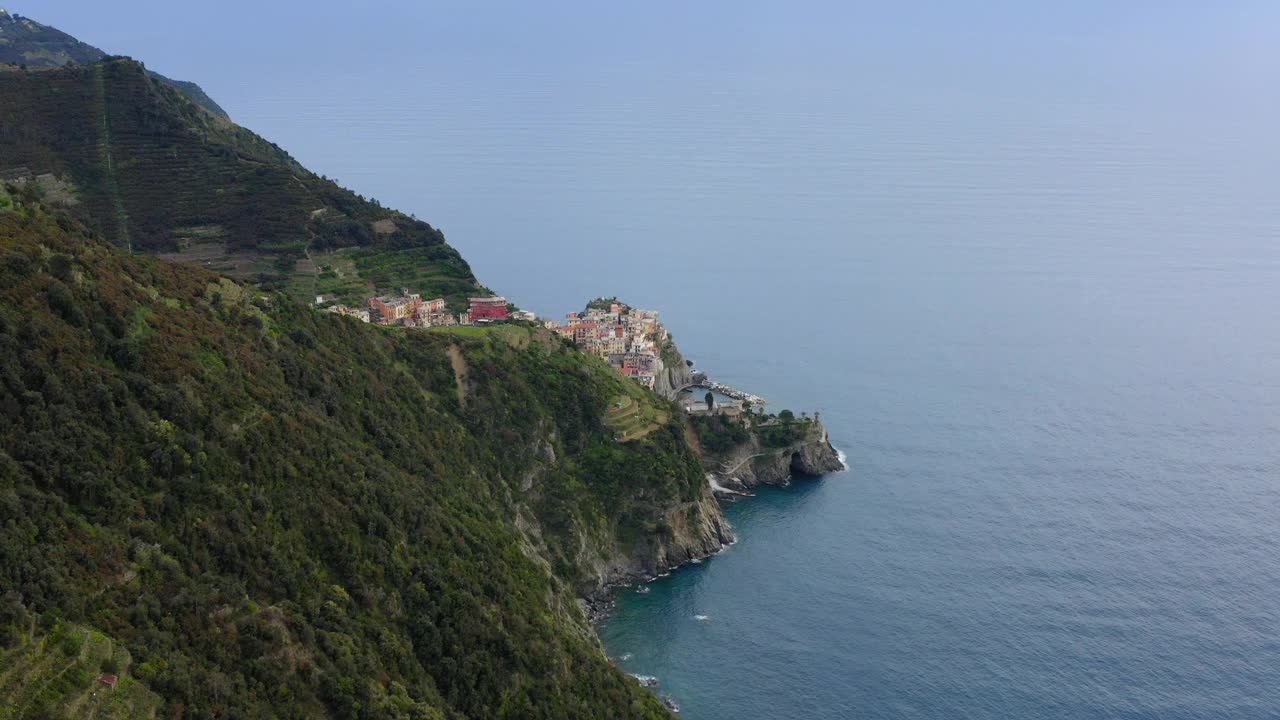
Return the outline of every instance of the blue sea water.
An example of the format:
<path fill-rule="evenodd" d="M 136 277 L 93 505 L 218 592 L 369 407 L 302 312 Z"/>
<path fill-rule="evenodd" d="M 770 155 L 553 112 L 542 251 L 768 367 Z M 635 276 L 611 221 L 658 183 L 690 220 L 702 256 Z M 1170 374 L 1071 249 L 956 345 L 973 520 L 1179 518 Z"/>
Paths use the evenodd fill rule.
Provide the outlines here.
<path fill-rule="evenodd" d="M 656 676 L 693 719 L 1203 719 L 1280 717 L 1280 98 L 1275 89 L 1280 8 L 1267 2 L 987 3 L 928 1 L 917 3 L 385 4 L 368 14 L 311 5 L 218 30 L 237 13 L 210 13 L 206 33 L 181 35 L 183 53 L 125 43 L 131 24 L 103 15 L 101 30 L 166 74 L 198 80 L 241 122 L 285 146 L 310 167 L 441 226 L 486 283 L 541 314 L 559 314 L 603 294 L 660 310 L 684 352 L 719 379 L 767 396 L 776 406 L 819 411 L 852 470 L 770 491 L 726 509 L 741 541 L 719 556 L 623 597 L 600 636 L 627 671 Z M 278 57 L 251 50 L 186 67 L 230 34 L 244 46 L 281 48 Z M 275 27 L 289 17 L 303 38 L 335 52 L 291 52 Z"/>

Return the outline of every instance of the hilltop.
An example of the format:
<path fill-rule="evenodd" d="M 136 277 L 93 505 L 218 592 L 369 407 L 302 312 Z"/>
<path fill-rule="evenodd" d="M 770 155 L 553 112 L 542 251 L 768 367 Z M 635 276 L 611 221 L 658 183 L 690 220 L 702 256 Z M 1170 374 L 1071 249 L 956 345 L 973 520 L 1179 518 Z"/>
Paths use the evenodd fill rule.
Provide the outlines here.
<path fill-rule="evenodd" d="M 57 29 L 16 14 L 11 14 L 0 7 L 0 62 L 31 68 L 60 67 L 69 64 L 82 64 L 96 62 L 107 57 L 107 53 Z M 151 77 L 179 91 L 193 102 L 216 115 L 227 119 L 227 113 L 196 83 L 171 79 L 153 71 L 148 71 Z"/>
<path fill-rule="evenodd" d="M 110 58 L 92 63 L 37 70 L 0 69 L 0 103 L 8 119 L 0 127 L 0 178 L 36 185 L 47 202 L 70 211 L 116 245 L 138 252 L 153 253 L 286 289 L 300 300 L 324 293 L 363 299 L 382 291 L 408 287 L 429 297 L 445 297 L 458 308 L 479 286 L 468 265 L 437 229 L 404 213 L 385 208 L 307 170 L 277 145 L 199 107 L 171 87 L 152 78 L 139 63 L 126 58 Z"/>

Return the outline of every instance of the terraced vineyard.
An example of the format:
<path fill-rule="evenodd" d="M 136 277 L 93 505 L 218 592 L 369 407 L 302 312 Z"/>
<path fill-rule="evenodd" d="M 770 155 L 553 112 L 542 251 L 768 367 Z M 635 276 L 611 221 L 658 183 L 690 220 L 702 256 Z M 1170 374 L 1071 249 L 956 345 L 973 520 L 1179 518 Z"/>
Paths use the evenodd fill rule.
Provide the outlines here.
<path fill-rule="evenodd" d="M 371 296 L 388 289 L 398 292 L 402 286 L 420 292 L 426 298 L 442 297 L 454 298 L 453 309 L 460 312 L 465 306 L 461 299 L 469 294 L 483 294 L 469 273 L 460 273 L 441 262 L 444 258 L 436 247 L 383 250 L 375 248 L 355 247 L 312 254 L 312 274 L 307 274 L 307 260 L 300 261 L 289 286 L 289 293 L 300 300 L 309 300 L 316 295 L 332 296 L 346 304 L 363 306 Z"/>
<path fill-rule="evenodd" d="M 622 395 L 611 404 L 605 415 L 605 421 L 619 442 L 626 442 L 641 439 L 667 422 L 670 418 L 670 412 L 658 407 L 641 393 Z"/>
<path fill-rule="evenodd" d="M 670 403 L 656 396 L 639 384 L 620 375 L 597 357 L 589 356 L 587 360 L 615 390 L 621 392 L 610 401 L 603 418 L 615 441 L 624 443 L 642 439 L 668 422 L 672 414 Z M 496 324 L 488 325 L 431 327 L 431 332 L 478 338 L 484 337 L 500 340 L 517 349 L 523 349 L 535 343 L 551 348 L 562 342 L 546 329 L 528 327 L 516 324 Z"/>
<path fill-rule="evenodd" d="M 125 719 L 153 717 L 162 700 L 129 674 L 131 659 L 128 651 L 103 634 L 83 626 L 60 623 L 44 634 L 34 623 L 19 645 L 0 653 L 0 720 L 21 720 L 27 718 L 80 718 Z M 113 688 L 99 679 L 103 672 L 117 677 Z"/>

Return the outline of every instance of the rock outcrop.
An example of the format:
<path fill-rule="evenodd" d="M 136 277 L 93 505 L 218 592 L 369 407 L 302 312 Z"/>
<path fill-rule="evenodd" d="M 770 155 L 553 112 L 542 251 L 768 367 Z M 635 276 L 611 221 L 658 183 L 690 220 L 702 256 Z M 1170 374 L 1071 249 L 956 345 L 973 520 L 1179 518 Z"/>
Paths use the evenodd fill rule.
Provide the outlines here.
<path fill-rule="evenodd" d="M 690 367 L 673 342 L 669 341 L 662 351 L 655 374 L 654 392 L 661 397 L 670 400 L 675 400 L 680 390 L 685 388 L 693 383 L 692 372 Z"/>
<path fill-rule="evenodd" d="M 709 482 L 698 501 L 667 506 L 662 513 L 657 532 L 649 533 L 637 544 L 625 549 L 616 538 L 603 543 L 584 535 L 581 539 L 583 566 L 586 571 L 579 592 L 585 611 L 592 620 L 604 618 L 612 607 L 614 587 L 650 580 L 686 563 L 712 555 L 734 541 L 734 534 L 721 512 L 717 499 L 730 499 L 749 494 L 749 490 L 762 484 L 785 485 L 796 476 L 815 476 L 847 469 L 820 421 L 811 422 L 804 436 L 783 447 L 766 447 L 758 434 L 752 431 L 749 441 L 721 454 L 699 453 Z"/>
<path fill-rule="evenodd" d="M 691 417 L 672 420 L 670 442 L 675 444 L 693 466 L 701 465 L 701 475 L 678 498 L 657 496 L 642 489 L 644 483 L 626 485 L 632 489 L 619 497 L 627 509 L 610 519 L 581 515 L 573 524 L 567 550 L 560 557 L 571 566 L 572 588 L 591 620 L 601 619 L 610 611 L 616 587 L 652 580 L 677 567 L 715 554 L 736 540 L 717 500 L 745 494 L 760 484 L 785 485 L 794 475 L 816 476 L 845 469 L 838 452 L 831 446 L 826 429 L 817 419 L 785 420 L 751 415 L 747 423 L 746 441 L 719 453 L 710 453 L 699 447 Z M 551 426 L 539 429 L 546 434 L 529 459 L 532 468 L 519 479 L 519 490 L 527 495 L 518 512 L 518 524 L 528 543 L 528 552 L 551 568 L 558 563 L 549 542 L 554 531 L 535 510 L 545 482 L 554 478 L 556 455 L 551 449 L 561 442 Z M 653 390 L 658 397 L 671 400 L 694 382 L 691 367 L 669 338 L 662 347 Z M 661 443 L 650 449 L 662 453 Z M 752 420 L 762 423 L 752 428 Z"/>
<path fill-rule="evenodd" d="M 720 455 L 703 453 L 704 466 L 715 483 L 717 495 L 722 497 L 742 494 L 759 485 L 786 485 L 794 476 L 815 476 L 847 469 L 836 449 L 831 445 L 827 431 L 820 421 L 814 420 L 805 436 L 783 447 L 775 448 L 765 447 L 757 433 L 751 433 L 750 440 Z"/>

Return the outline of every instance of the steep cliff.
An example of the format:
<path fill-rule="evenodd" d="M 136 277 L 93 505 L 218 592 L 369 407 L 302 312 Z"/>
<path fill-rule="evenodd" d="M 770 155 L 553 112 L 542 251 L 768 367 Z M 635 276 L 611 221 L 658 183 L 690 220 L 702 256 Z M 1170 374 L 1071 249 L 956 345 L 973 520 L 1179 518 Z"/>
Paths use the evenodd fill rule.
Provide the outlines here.
<path fill-rule="evenodd" d="M 606 616 L 612 604 L 614 587 L 651 580 L 687 563 L 713 555 L 736 540 L 734 534 L 724 517 L 712 490 L 708 487 L 697 501 L 667 507 L 658 514 L 654 530 L 631 544 L 618 539 L 602 542 L 584 536 L 582 540 L 583 556 L 588 571 L 578 589 L 577 595 L 592 621 Z"/>
<path fill-rule="evenodd" d="M 667 402 L 620 375 L 599 358 L 575 352 L 547 330 L 492 327 L 482 339 L 459 339 L 456 346 L 465 368 L 466 407 L 481 431 L 507 437 L 520 419 L 512 414 L 545 405 L 548 419 L 526 441 L 510 447 L 509 502 L 514 506 L 529 547 L 565 580 L 578 597 L 594 598 L 613 584 L 658 575 L 674 566 L 714 553 L 734 538 L 702 472 L 699 458 L 687 442 L 682 419 Z M 573 421 L 584 388 L 605 408 Z M 584 371 L 591 380 L 587 386 L 556 388 L 561 377 L 568 382 Z M 519 378 L 492 370 L 495 364 L 523 366 Z M 612 437 L 584 436 L 582 426 L 612 429 Z M 638 415 L 653 419 L 653 423 L 637 431 L 633 422 Z M 537 397 L 551 388 L 560 399 L 553 402 Z M 529 376 L 541 378 L 536 387 L 522 381 Z M 619 434 L 617 423 L 633 429 Z"/>
<path fill-rule="evenodd" d="M 659 358 L 660 365 L 655 374 L 654 392 L 661 397 L 671 400 L 675 399 L 680 390 L 684 389 L 691 385 L 693 381 L 690 367 L 672 340 L 668 339 L 663 345 Z"/>

